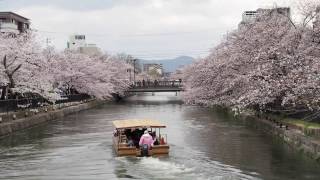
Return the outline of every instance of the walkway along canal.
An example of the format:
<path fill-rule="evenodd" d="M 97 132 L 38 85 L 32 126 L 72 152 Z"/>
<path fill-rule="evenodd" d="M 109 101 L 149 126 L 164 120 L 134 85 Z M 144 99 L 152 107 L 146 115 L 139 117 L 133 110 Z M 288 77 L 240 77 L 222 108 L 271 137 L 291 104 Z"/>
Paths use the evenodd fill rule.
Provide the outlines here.
<path fill-rule="evenodd" d="M 156 93 L 154 97 L 149 93 L 130 97 L 127 102 L 114 104 L 107 104 L 94 109 L 77 113 L 52 122 L 4 137 L 0 141 L 0 179 L 117 179 L 121 178 L 134 179 L 277 179 L 281 180 L 290 179 L 320 179 L 319 164 L 300 154 L 293 151 L 285 144 L 262 132 L 247 127 L 239 121 L 235 121 L 232 116 L 225 113 L 202 107 L 184 105 L 174 93 Z M 148 118 L 157 119 L 164 122 L 167 126 L 166 132 L 171 149 L 169 157 L 154 158 L 116 157 L 112 147 L 112 121 L 119 119 L 128 119 L 130 118 Z"/>

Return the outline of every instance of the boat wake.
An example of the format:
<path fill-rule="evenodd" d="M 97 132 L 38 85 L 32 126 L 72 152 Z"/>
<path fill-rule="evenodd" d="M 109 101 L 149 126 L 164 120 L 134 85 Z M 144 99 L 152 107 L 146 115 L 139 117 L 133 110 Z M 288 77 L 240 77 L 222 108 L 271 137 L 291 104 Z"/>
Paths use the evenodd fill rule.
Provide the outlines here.
<path fill-rule="evenodd" d="M 166 171 L 168 175 L 173 174 L 186 173 L 194 171 L 194 168 L 189 168 L 182 164 L 172 163 L 174 162 L 163 161 L 158 158 L 150 157 L 143 157 L 145 158 L 141 158 L 141 160 L 140 164 L 150 171 L 158 171 L 162 174 Z"/>
<path fill-rule="evenodd" d="M 117 177 L 127 177 L 132 176 L 132 179 L 138 178 L 139 179 L 180 179 L 193 180 L 216 179 L 220 180 L 231 179 L 258 179 L 252 176 L 243 174 L 243 172 L 233 167 L 222 164 L 218 162 L 201 162 L 206 164 L 204 168 L 198 169 L 197 165 L 190 167 L 183 163 L 174 162 L 169 158 L 144 157 L 138 158 L 120 157 L 116 159 L 122 164 L 118 166 L 122 170 L 118 169 L 117 172 L 122 172 L 124 173 Z"/>

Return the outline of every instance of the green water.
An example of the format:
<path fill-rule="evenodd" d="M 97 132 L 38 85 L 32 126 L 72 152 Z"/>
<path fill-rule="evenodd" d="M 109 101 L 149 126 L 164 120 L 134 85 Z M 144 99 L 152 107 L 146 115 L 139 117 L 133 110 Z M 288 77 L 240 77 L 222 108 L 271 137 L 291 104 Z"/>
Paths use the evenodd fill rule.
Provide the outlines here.
<path fill-rule="evenodd" d="M 156 93 L 154 97 L 149 94 L 130 97 L 127 102 L 118 104 L 110 104 L 69 116 L 62 119 L 17 133 L 0 139 L 0 179 L 33 179 L 127 179 L 216 179 L 220 180 L 239 179 L 277 179 L 281 180 L 306 179 L 320 179 L 320 166 L 313 161 L 293 151 L 285 145 L 269 136 L 244 126 L 223 112 L 201 107 L 183 105 L 177 96 L 173 93 Z M 169 126 L 163 133 L 167 134 L 170 147 L 170 156 L 157 158 L 140 158 L 116 157 L 112 147 L 112 125 L 111 121 L 119 119 L 127 119 L 130 118 L 147 118 L 158 119 Z"/>

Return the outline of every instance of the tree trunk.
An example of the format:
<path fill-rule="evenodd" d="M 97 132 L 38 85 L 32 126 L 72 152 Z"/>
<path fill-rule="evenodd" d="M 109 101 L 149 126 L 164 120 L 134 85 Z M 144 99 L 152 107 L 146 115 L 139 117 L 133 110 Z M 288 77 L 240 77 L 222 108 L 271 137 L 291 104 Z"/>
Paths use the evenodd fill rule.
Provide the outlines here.
<path fill-rule="evenodd" d="M 9 80 L 9 87 L 10 89 L 15 87 L 15 84 L 13 79 L 13 75 L 11 74 L 6 75 L 8 76 Z"/>

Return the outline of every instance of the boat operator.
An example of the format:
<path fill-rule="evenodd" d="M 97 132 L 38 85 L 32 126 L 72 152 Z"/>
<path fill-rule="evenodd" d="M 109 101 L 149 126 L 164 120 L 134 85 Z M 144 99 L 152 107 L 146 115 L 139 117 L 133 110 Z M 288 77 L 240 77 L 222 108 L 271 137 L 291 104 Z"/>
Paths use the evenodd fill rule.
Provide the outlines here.
<path fill-rule="evenodd" d="M 139 142 L 139 146 L 143 148 L 145 148 L 146 144 L 147 146 L 147 148 L 150 149 L 153 145 L 154 140 L 153 139 L 151 135 L 149 134 L 148 130 L 145 130 L 143 135 L 141 137 Z"/>

